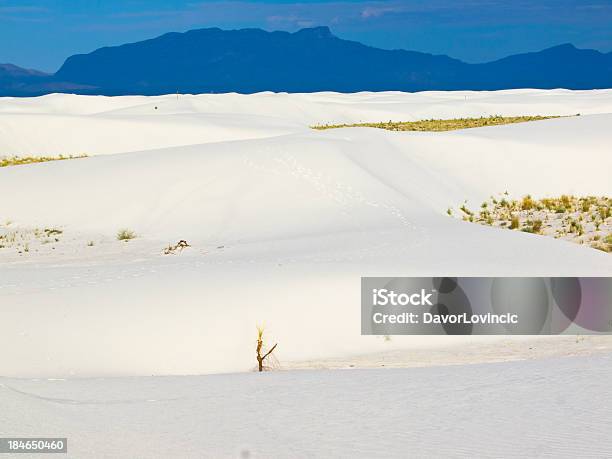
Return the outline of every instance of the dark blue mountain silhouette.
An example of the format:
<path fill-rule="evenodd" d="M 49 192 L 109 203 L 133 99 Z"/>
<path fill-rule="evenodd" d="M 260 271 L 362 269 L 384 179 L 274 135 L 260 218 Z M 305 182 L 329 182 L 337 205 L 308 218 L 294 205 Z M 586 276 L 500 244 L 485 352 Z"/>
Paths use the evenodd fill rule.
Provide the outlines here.
<path fill-rule="evenodd" d="M 612 87 L 612 53 L 605 54 L 592 50 L 580 50 L 571 45 L 562 45 L 539 52 L 516 55 L 485 64 L 470 64 L 445 56 L 402 50 L 385 50 L 338 38 L 326 27 L 315 27 L 292 33 L 249 29 L 226 31 L 216 28 L 194 30 L 184 33 L 169 33 L 156 38 L 126 45 L 102 48 L 91 53 L 69 57 L 55 75 L 31 75 L 27 77 L 19 74 L 3 79 L 0 66 L 0 93 L 19 95 L 47 93 L 52 91 L 112 95 L 135 94 L 152 95 L 179 92 L 183 93 L 284 91 L 291 92 L 335 91 L 344 92 L 394 90 L 406 91 L 471 89 L 484 90 L 519 88 L 548 88 L 588 89 Z"/>
<path fill-rule="evenodd" d="M 49 74 L 39 71 L 21 68 L 11 64 L 0 64 L 0 96 L 28 96 L 39 95 L 57 92 L 73 92 L 88 91 L 95 92 L 93 87 L 86 85 L 81 85 L 62 81 Z"/>
<path fill-rule="evenodd" d="M 469 73 L 476 83 L 475 89 L 506 89 L 530 87 L 535 88 L 599 89 L 604 88 L 612 88 L 612 53 L 604 54 L 594 50 L 580 50 L 569 44 L 564 44 L 543 51 L 516 55 L 504 58 L 490 63 L 470 66 Z"/>
<path fill-rule="evenodd" d="M 0 93 L 5 92 L 10 93 L 11 91 L 18 93 L 22 91 L 27 92 L 27 89 L 30 85 L 39 83 L 41 80 L 50 77 L 47 74 L 33 70 L 25 69 L 9 64 L 0 64 Z"/>

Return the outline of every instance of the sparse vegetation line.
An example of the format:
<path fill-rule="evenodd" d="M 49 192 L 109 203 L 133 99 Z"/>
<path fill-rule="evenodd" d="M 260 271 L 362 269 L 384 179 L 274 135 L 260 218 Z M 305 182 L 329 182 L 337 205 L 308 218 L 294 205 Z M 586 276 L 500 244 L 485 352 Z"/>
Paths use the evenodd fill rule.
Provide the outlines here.
<path fill-rule="evenodd" d="M 312 129 L 319 130 L 354 127 L 366 127 L 384 129 L 394 131 L 411 131 L 436 132 L 456 130 L 498 125 L 511 124 L 558 118 L 562 116 L 516 116 L 512 117 L 494 116 L 489 117 L 448 119 L 431 119 L 418 121 L 400 122 L 392 122 L 394 121 L 371 123 L 343 124 L 331 125 L 328 124 L 311 126 Z"/>
<path fill-rule="evenodd" d="M 80 159 L 88 157 L 85 153 L 80 155 L 72 155 L 64 156 L 66 155 L 52 156 L 42 156 L 38 157 L 30 156 L 25 157 L 15 156 L 3 158 L 0 158 L 0 167 L 5 167 L 23 165 L 31 164 L 54 161 L 59 161 L 73 159 Z"/>
<path fill-rule="evenodd" d="M 64 233 L 63 229 L 53 227 L 47 228 L 12 228 L 12 222 L 8 221 L 4 223 L 0 223 L 0 253 L 4 249 L 16 249 L 19 256 L 33 251 L 37 252 L 48 243 L 53 251 L 55 248 L 55 244 L 60 242 L 60 238 Z"/>
<path fill-rule="evenodd" d="M 544 235 L 586 245 L 605 252 L 612 253 L 612 198 L 604 196 L 599 197 L 593 196 L 578 197 L 569 195 L 563 195 L 557 198 L 535 199 L 528 195 L 519 200 L 510 199 L 507 192 L 501 195 L 491 197 L 480 205 L 480 210 L 470 210 L 466 203 L 460 206 L 458 214 L 462 220 L 496 227 L 536 234 Z M 453 208 L 447 208 L 447 215 L 456 216 Z"/>

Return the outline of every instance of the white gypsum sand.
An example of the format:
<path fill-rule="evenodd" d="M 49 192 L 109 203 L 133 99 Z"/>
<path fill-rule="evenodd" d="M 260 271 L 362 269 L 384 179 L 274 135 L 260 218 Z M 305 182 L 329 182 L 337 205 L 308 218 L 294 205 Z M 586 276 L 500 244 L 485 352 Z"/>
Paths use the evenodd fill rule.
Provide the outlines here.
<path fill-rule="evenodd" d="M 612 91 L 519 90 L 498 92 L 218 95 L 108 98 L 54 95 L 30 99 L 0 98 L 0 156 L 46 156 L 88 154 L 90 158 L 0 168 L 0 260 L 0 431 L 13 436 L 68 437 L 68 456 L 97 458 L 509 456 L 602 457 L 610 454 L 611 338 L 599 336 L 523 337 L 360 337 L 360 276 L 519 275 L 611 275 L 611 255 L 562 240 L 463 222 L 446 215 L 447 206 L 477 206 L 492 194 L 507 191 L 514 196 L 611 195 Z M 495 115 L 576 115 L 582 116 L 514 125 L 441 133 L 391 132 L 373 129 L 310 130 L 308 125 Z M 275 353 L 280 371 L 254 374 L 256 325 L 265 325 L 265 344 L 280 343 Z M 162 254 L 183 239 L 191 245 L 173 255 Z"/>
<path fill-rule="evenodd" d="M 57 227 L 63 234 L 49 239 L 34 238 L 25 252 L 23 244 L 0 249 L 0 294 L 4 307 L 0 331 L 0 374 L 17 377 L 179 374 L 202 374 L 253 369 L 255 325 L 265 325 L 269 344 L 280 343 L 275 354 L 282 368 L 296 362 L 323 360 L 448 344 L 446 337 L 395 337 L 391 341 L 359 335 L 359 278 L 372 275 L 611 275 L 612 258 L 606 253 L 554 239 L 460 222 L 445 215 L 447 207 L 467 201 L 476 206 L 495 192 L 508 191 L 514 196 L 610 195 L 612 91 L 519 90 L 494 92 L 368 93 L 176 95 L 157 97 L 94 97 L 54 95 L 31 99 L 0 98 L 0 152 L 6 156 L 90 154 L 89 158 L 0 168 L 1 231 L 26 234 Z M 398 132 L 360 128 L 314 131 L 308 127 L 315 124 L 499 115 L 577 115 L 582 116 L 442 133 Z M 163 250 L 183 239 L 192 246 L 175 255 L 163 255 Z M 118 230 L 134 231 L 133 240 L 117 241 Z"/>
<path fill-rule="evenodd" d="M 0 430 L 26 436 L 46 436 L 68 437 L 68 457 L 122 458 L 267 458 L 338 457 L 367 458 L 446 457 L 609 457 L 612 445 L 609 429 L 612 410 L 608 401 L 612 395 L 612 357 L 608 355 L 519 362 L 383 370 L 311 371 L 231 374 L 227 375 L 73 379 L 69 380 L 35 380 L 0 378 Z"/>

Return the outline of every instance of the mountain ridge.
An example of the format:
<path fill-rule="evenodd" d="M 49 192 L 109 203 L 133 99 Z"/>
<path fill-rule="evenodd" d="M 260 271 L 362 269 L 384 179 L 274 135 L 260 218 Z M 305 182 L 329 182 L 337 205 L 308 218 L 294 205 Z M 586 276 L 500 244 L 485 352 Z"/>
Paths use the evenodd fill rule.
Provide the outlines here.
<path fill-rule="evenodd" d="M 120 95 L 134 94 L 153 95 L 180 92 L 187 93 L 230 92 L 251 93 L 264 91 L 285 92 L 310 92 L 327 91 L 348 92 L 393 90 L 406 91 L 441 90 L 490 90 L 528 87 L 542 89 L 562 88 L 573 89 L 595 89 L 612 87 L 612 53 L 579 49 L 568 43 L 535 52 L 517 54 L 486 63 L 470 64 L 448 56 L 401 49 L 386 50 L 337 37 L 326 25 L 292 32 L 277 31 L 269 32 L 259 29 L 223 30 L 215 27 L 180 32 L 170 32 L 147 40 L 100 48 L 89 53 L 70 56 L 54 75 L 0 64 L 0 95 L 38 95 L 53 92 L 73 92 L 81 94 Z"/>

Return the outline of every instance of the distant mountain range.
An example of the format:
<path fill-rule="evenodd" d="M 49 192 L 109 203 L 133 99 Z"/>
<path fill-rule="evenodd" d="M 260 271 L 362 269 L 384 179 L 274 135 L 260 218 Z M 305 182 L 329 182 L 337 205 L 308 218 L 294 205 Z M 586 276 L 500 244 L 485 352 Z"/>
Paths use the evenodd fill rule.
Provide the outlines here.
<path fill-rule="evenodd" d="M 109 95 L 187 93 L 233 92 L 250 93 L 262 91 L 291 92 L 335 91 L 342 92 L 395 90 L 402 91 L 443 90 L 488 90 L 522 88 L 542 88 L 594 89 L 612 87 L 612 53 L 578 49 L 569 43 L 538 52 L 522 54 L 483 64 L 470 64 L 446 56 L 403 50 L 385 50 L 338 38 L 326 27 L 315 27 L 294 32 L 268 32 L 258 29 L 249 29 L 226 31 L 216 28 L 194 30 L 184 33 L 169 33 L 153 39 L 119 46 L 101 48 L 92 53 L 70 56 L 55 75 L 24 69 L 8 64 L 0 65 L 0 95 L 9 96 L 39 95 L 54 92 Z"/>

